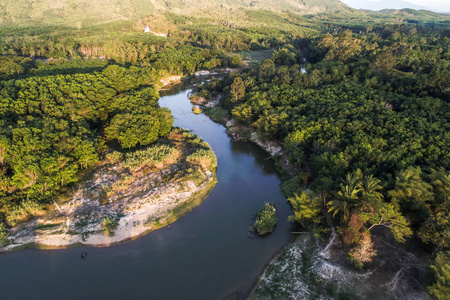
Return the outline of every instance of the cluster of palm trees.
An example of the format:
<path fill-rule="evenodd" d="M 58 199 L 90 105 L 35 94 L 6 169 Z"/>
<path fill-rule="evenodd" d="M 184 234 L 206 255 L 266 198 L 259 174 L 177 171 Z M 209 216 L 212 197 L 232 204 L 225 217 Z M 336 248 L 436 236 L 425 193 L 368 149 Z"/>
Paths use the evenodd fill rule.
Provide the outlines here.
<path fill-rule="evenodd" d="M 375 212 L 383 203 L 384 196 L 381 192 L 383 188 L 380 184 L 382 181 L 372 175 L 366 176 L 363 175 L 361 170 L 359 169 L 355 172 L 347 174 L 343 184 L 341 184 L 341 190 L 337 193 L 337 197 L 333 200 L 327 203 L 328 211 L 333 213 L 333 217 L 340 212 L 343 216 L 342 220 L 345 222 L 349 220 L 350 215 L 355 211 Z"/>
<path fill-rule="evenodd" d="M 396 240 L 402 242 L 412 233 L 407 220 L 400 212 L 398 206 L 391 203 L 384 202 L 384 197 L 382 191 L 381 180 L 372 175 L 363 175 L 362 171 L 359 169 L 354 172 L 347 175 L 340 189 L 335 198 L 327 203 L 328 213 L 333 213 L 333 218 L 337 215 L 341 215 L 341 229 L 344 240 L 347 244 L 355 246 L 350 250 L 350 256 L 357 266 L 361 266 L 365 262 L 369 262 L 376 253 L 373 248 L 370 232 L 375 226 L 383 226 L 389 228 Z"/>

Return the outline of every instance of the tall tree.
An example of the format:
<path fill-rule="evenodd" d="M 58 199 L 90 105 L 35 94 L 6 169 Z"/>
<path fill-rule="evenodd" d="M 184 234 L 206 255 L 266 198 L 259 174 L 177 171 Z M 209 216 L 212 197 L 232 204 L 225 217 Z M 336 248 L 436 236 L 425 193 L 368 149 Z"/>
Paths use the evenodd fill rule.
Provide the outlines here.
<path fill-rule="evenodd" d="M 230 94 L 232 101 L 232 102 L 236 103 L 245 96 L 245 85 L 241 77 L 236 77 L 233 82 L 230 88 Z"/>

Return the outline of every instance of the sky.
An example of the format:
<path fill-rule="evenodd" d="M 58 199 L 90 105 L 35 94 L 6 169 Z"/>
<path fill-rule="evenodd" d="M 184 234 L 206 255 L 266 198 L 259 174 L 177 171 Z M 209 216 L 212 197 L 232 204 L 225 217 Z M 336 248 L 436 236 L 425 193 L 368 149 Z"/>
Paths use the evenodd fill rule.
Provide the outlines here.
<path fill-rule="evenodd" d="M 427 9 L 432 10 L 438 12 L 450 12 L 450 0 L 340 0 L 344 3 L 352 7 L 357 9 L 361 8 L 374 10 L 378 10 L 386 8 L 393 8 L 397 9 L 402 8 Z"/>

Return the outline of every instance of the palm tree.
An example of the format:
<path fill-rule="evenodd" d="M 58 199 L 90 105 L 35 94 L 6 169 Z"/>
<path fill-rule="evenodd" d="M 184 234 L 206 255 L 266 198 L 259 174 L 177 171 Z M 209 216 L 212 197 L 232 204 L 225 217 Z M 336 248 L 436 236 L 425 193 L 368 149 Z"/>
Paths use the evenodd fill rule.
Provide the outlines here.
<path fill-rule="evenodd" d="M 382 204 L 383 200 L 383 196 L 381 192 L 379 192 L 383 189 L 380 183 L 382 181 L 372 175 L 365 176 L 360 179 L 359 186 L 361 193 L 361 208 L 366 210 L 373 211 L 377 209 Z"/>
<path fill-rule="evenodd" d="M 344 222 L 349 218 L 351 208 L 353 208 L 358 201 L 359 195 L 358 195 L 361 190 L 359 182 L 359 176 L 356 172 L 351 174 L 347 174 L 344 184 L 341 184 L 341 191 L 339 191 L 337 195 L 337 199 L 331 201 L 327 204 L 329 207 L 328 212 L 333 212 L 333 217 L 338 213 L 343 213 Z"/>
<path fill-rule="evenodd" d="M 421 176 L 422 174 L 420 167 L 415 168 L 413 167 L 408 167 L 407 169 L 400 172 L 396 178 L 396 182 L 394 190 L 389 191 L 389 194 L 392 198 L 392 202 L 397 206 L 400 204 L 407 202 L 410 203 L 408 208 L 415 210 L 420 210 L 429 211 L 429 206 L 425 202 L 431 201 L 434 199 L 433 188 L 430 184 L 423 180 Z"/>
<path fill-rule="evenodd" d="M 450 201 L 447 200 L 450 199 L 450 172 L 447 172 L 442 166 L 439 170 L 430 169 L 431 173 L 427 177 L 428 181 L 432 185 L 435 196 L 435 200 L 432 206 L 435 206 L 435 210 L 444 211 L 450 211 Z"/>

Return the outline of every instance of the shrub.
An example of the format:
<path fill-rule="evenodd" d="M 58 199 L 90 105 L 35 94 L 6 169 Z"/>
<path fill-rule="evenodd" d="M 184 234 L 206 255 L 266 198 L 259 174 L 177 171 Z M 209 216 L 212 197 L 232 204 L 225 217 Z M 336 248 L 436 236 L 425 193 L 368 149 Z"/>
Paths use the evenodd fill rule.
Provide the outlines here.
<path fill-rule="evenodd" d="M 11 226 L 15 226 L 20 223 L 26 221 L 32 217 L 40 215 L 45 213 L 44 206 L 35 202 L 31 200 L 26 200 L 19 205 L 14 207 L 14 209 L 7 215 L 6 219 L 7 223 Z"/>
<path fill-rule="evenodd" d="M 116 182 L 112 184 L 111 190 L 115 192 L 119 191 L 123 191 L 127 189 L 131 184 L 134 180 L 134 177 L 130 175 L 126 174 L 127 175 L 123 175 L 122 179 L 117 181 Z"/>
<path fill-rule="evenodd" d="M 201 108 L 197 106 L 193 106 L 192 108 L 192 112 L 195 114 L 200 114 L 202 113 L 202 109 Z"/>
<path fill-rule="evenodd" d="M 9 234 L 5 224 L 1 223 L 0 224 L 0 246 L 5 246 L 9 243 L 8 238 Z"/>
<path fill-rule="evenodd" d="M 140 150 L 127 154 L 125 162 L 124 161 L 123 166 L 132 169 L 136 169 L 140 168 L 144 166 L 155 166 L 162 169 L 163 164 L 166 163 L 175 162 L 178 155 L 178 151 L 174 148 L 167 145 L 155 145 L 144 150 Z"/>
<path fill-rule="evenodd" d="M 107 236 L 113 236 L 114 234 L 114 230 L 118 227 L 118 223 L 116 219 L 111 216 L 108 216 L 102 219 L 102 228 L 101 226 L 103 233 Z"/>
<path fill-rule="evenodd" d="M 123 153 L 116 151 L 111 152 L 113 153 L 108 153 L 106 156 L 106 158 L 110 163 L 115 164 L 119 162 L 123 159 Z"/>
<path fill-rule="evenodd" d="M 209 168 L 212 169 L 216 167 L 217 165 L 217 161 L 216 157 L 214 153 L 211 149 L 204 149 L 202 148 L 197 150 L 186 158 L 186 161 L 191 163 L 200 165 L 205 168 Z"/>
<path fill-rule="evenodd" d="M 270 203 L 266 203 L 255 215 L 256 217 L 256 221 L 253 227 L 254 227 L 259 235 L 263 235 L 271 233 L 274 229 L 276 225 L 277 222 L 276 211 L 274 204 Z"/>

